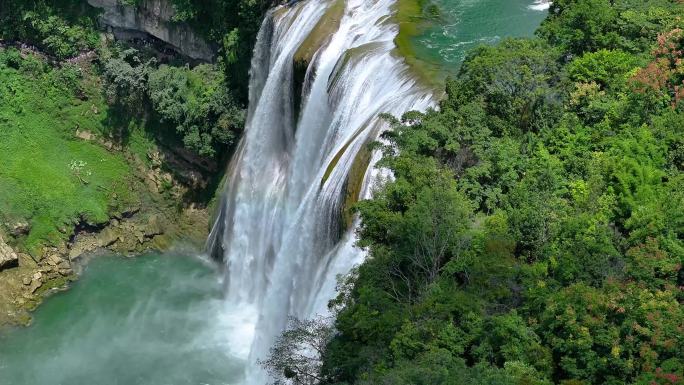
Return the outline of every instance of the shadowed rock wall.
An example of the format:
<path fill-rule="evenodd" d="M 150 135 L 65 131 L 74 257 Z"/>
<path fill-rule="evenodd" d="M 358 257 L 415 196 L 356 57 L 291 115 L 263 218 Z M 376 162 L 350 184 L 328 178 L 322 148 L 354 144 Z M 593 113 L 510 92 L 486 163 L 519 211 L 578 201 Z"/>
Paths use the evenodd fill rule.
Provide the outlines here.
<path fill-rule="evenodd" d="M 172 21 L 176 11 L 168 0 L 144 0 L 137 6 L 124 5 L 118 0 L 87 0 L 90 5 L 103 10 L 99 21 L 120 39 L 143 38 L 149 35 L 162 41 L 181 54 L 196 60 L 211 62 L 215 56 L 215 52 L 209 44 L 186 24 Z"/>

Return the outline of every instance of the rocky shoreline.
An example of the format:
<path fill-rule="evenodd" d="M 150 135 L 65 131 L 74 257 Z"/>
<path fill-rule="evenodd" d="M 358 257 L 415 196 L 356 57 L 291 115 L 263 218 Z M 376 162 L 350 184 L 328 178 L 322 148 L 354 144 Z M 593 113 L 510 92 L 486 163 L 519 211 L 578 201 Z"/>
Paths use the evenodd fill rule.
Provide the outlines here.
<path fill-rule="evenodd" d="M 71 239 L 57 246 L 44 247 L 41 253 L 33 256 L 11 247 L 8 242 L 26 235 L 30 230 L 29 223 L 0 224 L 0 326 L 30 325 L 32 313 L 45 297 L 55 292 L 67 289 L 70 283 L 76 280 L 91 255 L 104 254 L 115 254 L 130 257 L 153 251 L 164 251 L 180 243 L 200 250 L 208 232 L 208 210 L 191 204 L 183 203 L 183 197 L 192 187 L 178 181 L 168 172 L 163 171 L 158 153 L 147 155 L 153 162 L 150 168 L 136 158 L 128 159 L 137 166 L 137 180 L 131 187 L 147 198 L 138 205 L 110 218 L 107 223 L 99 224 L 78 223 L 75 227 Z"/>
<path fill-rule="evenodd" d="M 134 152 L 110 136 L 76 125 L 73 129 L 73 140 L 88 142 L 120 155 L 132 170 L 126 186 L 135 198 L 132 202 L 117 195 L 113 190 L 110 194 L 111 202 L 124 207 L 113 207 L 106 222 L 93 223 L 84 216 L 73 219 L 76 223 L 66 223 L 57 228 L 63 241 L 45 241 L 51 245 L 38 250 L 27 250 L 22 244 L 31 232 L 32 222 L 26 218 L 15 219 L 8 223 L 0 222 L 0 327 L 30 324 L 32 311 L 51 293 L 68 288 L 69 284 L 77 279 L 88 259 L 84 256 L 104 253 L 133 256 L 152 251 L 164 251 L 178 244 L 188 244 L 200 251 L 209 231 L 209 216 L 206 199 L 212 188 L 208 175 L 219 172 L 214 164 L 207 165 L 180 146 L 167 145 L 157 142 L 144 153 Z M 92 63 L 96 56 L 94 50 L 68 61 L 85 74 L 90 74 Z M 49 63 L 50 58 L 31 46 L 15 41 L 23 56 L 35 55 Z M 0 41 L 0 47 L 7 45 Z"/>
<path fill-rule="evenodd" d="M 50 224 L 55 235 L 26 243 L 41 227 L 29 211 L 12 216 L 0 215 L 0 327 L 30 324 L 32 311 L 51 293 L 68 288 L 70 283 L 76 280 L 91 255 L 114 254 L 130 257 L 153 251 L 165 251 L 177 245 L 188 245 L 200 252 L 207 237 L 209 228 L 209 211 L 206 207 L 214 188 L 211 176 L 219 173 L 217 165 L 193 154 L 176 142 L 166 143 L 158 138 L 148 139 L 155 143 L 131 149 L 122 139 L 111 133 L 105 133 L 88 124 L 74 124 L 72 140 L 87 142 L 117 154 L 131 169 L 123 183 L 128 191 L 111 190 L 106 186 L 96 186 L 106 192 L 108 205 L 105 217 L 95 217 L 82 213 L 65 219 L 64 223 Z M 88 5 L 102 10 L 98 23 L 106 32 L 101 34 L 102 44 L 108 44 L 115 38 L 150 45 L 161 54 L 176 57 L 188 62 L 212 62 L 216 56 L 215 48 L 206 42 L 187 25 L 173 21 L 175 10 L 167 0 L 145 0 L 134 6 L 119 0 L 89 0 Z M 0 49 L 11 46 L 19 51 L 22 58 L 34 57 L 55 67 L 66 63 L 77 67 L 83 83 L 96 88 L 101 87 L 101 81 L 91 68 L 99 55 L 98 50 L 90 50 L 65 61 L 61 61 L 22 41 L 0 41 Z M 99 117 L 102 113 L 94 101 L 88 113 Z M 73 174 L 84 185 L 90 183 L 77 172 Z M 90 97 L 85 92 L 82 99 Z"/>
<path fill-rule="evenodd" d="M 44 298 L 54 292 L 66 289 L 70 283 L 76 280 L 88 260 L 86 256 L 109 253 L 130 257 L 152 251 L 166 251 L 177 242 L 193 245 L 199 251 L 206 232 L 206 210 L 189 208 L 172 218 L 162 212 L 149 213 L 139 212 L 129 218 L 112 219 L 107 226 L 94 232 L 84 231 L 76 235 L 72 241 L 58 247 L 45 248 L 43 255 L 38 258 L 14 250 L 0 237 L 0 261 L 11 261 L 0 264 L 0 325 L 28 325 L 31 321 L 30 312 L 38 306 Z M 199 231 L 190 231 L 177 225 L 181 222 L 188 227 L 196 227 Z"/>

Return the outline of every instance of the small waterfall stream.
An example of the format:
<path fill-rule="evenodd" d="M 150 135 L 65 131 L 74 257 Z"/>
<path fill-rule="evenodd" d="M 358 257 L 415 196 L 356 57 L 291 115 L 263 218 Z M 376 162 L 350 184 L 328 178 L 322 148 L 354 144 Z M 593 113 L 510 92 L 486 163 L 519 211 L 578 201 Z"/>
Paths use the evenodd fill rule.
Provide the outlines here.
<path fill-rule="evenodd" d="M 267 382 L 255 361 L 265 358 L 274 339 L 286 327 L 289 316 L 307 318 L 327 312 L 327 303 L 335 294 L 336 279 L 364 260 L 363 252 L 354 247 L 353 222 L 346 210 L 351 202 L 369 196 L 379 172 L 372 166 L 379 156 L 368 151 L 366 144 L 376 139 L 386 125 L 377 115 L 386 112 L 399 115 L 408 110 L 424 110 L 432 104 L 431 91 L 419 85 L 411 76 L 402 60 L 394 55 L 394 39 L 399 29 L 391 21 L 393 0 L 307 0 L 288 7 L 282 6 L 269 12 L 259 33 L 251 69 L 250 102 L 246 133 L 230 166 L 220 213 L 208 242 L 209 251 L 226 263 L 225 283 L 228 306 L 242 315 L 242 322 L 252 326 L 238 329 L 240 334 L 231 337 L 248 355 L 247 384 L 263 384 Z"/>

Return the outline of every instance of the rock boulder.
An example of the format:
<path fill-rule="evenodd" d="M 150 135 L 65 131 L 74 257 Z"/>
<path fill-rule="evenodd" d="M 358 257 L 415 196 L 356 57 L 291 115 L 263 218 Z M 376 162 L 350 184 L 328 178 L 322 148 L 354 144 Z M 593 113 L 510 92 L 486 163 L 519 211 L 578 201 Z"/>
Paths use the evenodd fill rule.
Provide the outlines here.
<path fill-rule="evenodd" d="M 30 224 L 27 222 L 21 221 L 11 224 L 7 224 L 10 230 L 9 231 L 10 235 L 16 238 L 21 236 L 26 235 L 30 232 Z"/>
<path fill-rule="evenodd" d="M 17 255 L 12 248 L 7 245 L 4 241 L 0 235 L 0 271 L 11 268 L 18 267 L 19 263 L 19 260 Z"/>

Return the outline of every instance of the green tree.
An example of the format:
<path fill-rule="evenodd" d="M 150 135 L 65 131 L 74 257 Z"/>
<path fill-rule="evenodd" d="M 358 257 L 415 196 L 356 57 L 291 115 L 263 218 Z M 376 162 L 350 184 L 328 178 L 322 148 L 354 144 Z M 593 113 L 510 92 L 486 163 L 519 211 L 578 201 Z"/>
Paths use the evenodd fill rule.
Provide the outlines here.
<path fill-rule="evenodd" d="M 271 375 L 274 380 L 273 384 L 311 385 L 320 383 L 323 379 L 321 372 L 321 356 L 324 352 L 325 347 L 332 337 L 333 330 L 328 319 L 320 317 L 315 319 L 302 321 L 297 319 L 291 319 L 288 327 L 277 340 L 271 350 L 268 358 L 260 363 Z"/>

